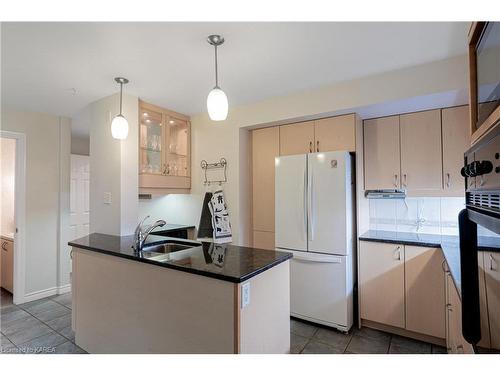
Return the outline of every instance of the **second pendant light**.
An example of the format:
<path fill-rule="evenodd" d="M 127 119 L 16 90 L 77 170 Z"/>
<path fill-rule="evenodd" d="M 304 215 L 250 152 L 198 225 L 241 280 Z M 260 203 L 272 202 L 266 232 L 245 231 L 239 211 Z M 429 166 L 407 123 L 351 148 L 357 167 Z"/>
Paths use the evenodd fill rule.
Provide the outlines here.
<path fill-rule="evenodd" d="M 210 119 L 214 121 L 222 121 L 227 118 L 228 110 L 228 100 L 226 94 L 222 91 L 218 85 L 218 68 L 217 51 L 217 47 L 224 43 L 224 38 L 219 35 L 210 35 L 207 39 L 208 43 L 215 47 L 215 86 L 208 95 L 207 100 L 207 108 L 209 115 Z"/>

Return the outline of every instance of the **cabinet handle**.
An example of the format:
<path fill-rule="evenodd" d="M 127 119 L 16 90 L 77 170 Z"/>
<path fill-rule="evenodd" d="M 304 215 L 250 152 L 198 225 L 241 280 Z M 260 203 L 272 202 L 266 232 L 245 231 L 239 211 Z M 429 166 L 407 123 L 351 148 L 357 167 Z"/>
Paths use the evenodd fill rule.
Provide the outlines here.
<path fill-rule="evenodd" d="M 489 255 L 490 265 L 490 270 L 493 270 L 491 271 L 495 270 L 494 265 L 493 267 L 494 261 L 493 257 L 490 253 Z"/>
<path fill-rule="evenodd" d="M 446 270 L 445 265 L 446 261 L 447 260 L 443 259 L 441 266 L 444 273 L 446 273 Z"/>
<path fill-rule="evenodd" d="M 395 260 L 396 260 L 400 261 L 401 259 L 401 248 L 402 247 L 398 246 L 395 251 Z"/>
<path fill-rule="evenodd" d="M 70 258 L 72 261 L 73 257 L 73 249 L 71 249 L 70 254 Z"/>
<path fill-rule="evenodd" d="M 8 251 L 6 247 L 7 243 L 8 242 L 3 242 L 1 246 L 2 248 L 2 250 L 7 251 Z"/>
<path fill-rule="evenodd" d="M 463 354 L 463 345 L 457 345 L 457 351 L 460 351 L 461 354 Z"/>
<path fill-rule="evenodd" d="M 450 188 L 451 185 L 450 176 L 451 178 L 450 173 L 446 173 L 446 180 L 447 178 L 446 187 L 449 188 Z"/>
<path fill-rule="evenodd" d="M 319 143 L 320 143 L 318 139 L 317 144 L 316 151 L 319 152 Z"/>
<path fill-rule="evenodd" d="M 452 310 L 453 312 L 452 305 L 449 303 L 447 304 L 446 305 L 447 310 L 451 312 Z"/>
<path fill-rule="evenodd" d="M 310 147 L 309 148 L 309 152 L 312 153 L 313 143 L 311 140 L 309 145 Z"/>
<path fill-rule="evenodd" d="M 394 185 L 397 189 L 398 185 L 398 174 L 394 174 Z"/>
<path fill-rule="evenodd" d="M 403 186 L 406 187 L 407 187 L 407 174 L 403 174 Z"/>

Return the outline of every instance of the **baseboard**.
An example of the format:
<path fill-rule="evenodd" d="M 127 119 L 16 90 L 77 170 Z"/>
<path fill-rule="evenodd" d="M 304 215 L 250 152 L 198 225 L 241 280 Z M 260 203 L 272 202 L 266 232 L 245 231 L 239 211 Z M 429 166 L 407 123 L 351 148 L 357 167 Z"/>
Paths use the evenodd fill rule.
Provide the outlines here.
<path fill-rule="evenodd" d="M 422 341 L 429 343 L 446 347 L 446 341 L 445 339 L 409 331 L 408 330 L 379 323 L 372 321 L 361 319 L 361 326 L 363 326 L 374 329 L 406 337 Z"/>
<path fill-rule="evenodd" d="M 30 302 L 55 295 L 67 293 L 71 291 L 71 283 L 63 286 L 58 287 L 54 287 L 43 290 L 38 291 L 29 293 L 22 297 L 20 301 L 16 301 L 16 304 L 20 304 Z"/>

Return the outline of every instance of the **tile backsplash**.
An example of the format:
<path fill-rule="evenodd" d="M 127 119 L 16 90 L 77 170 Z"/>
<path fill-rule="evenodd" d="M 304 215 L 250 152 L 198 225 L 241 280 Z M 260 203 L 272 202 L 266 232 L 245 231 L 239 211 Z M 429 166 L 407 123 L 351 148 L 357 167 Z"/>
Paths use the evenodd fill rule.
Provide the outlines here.
<path fill-rule="evenodd" d="M 370 229 L 375 230 L 381 230 L 435 234 L 458 235 L 458 214 L 465 206 L 465 199 L 460 197 L 420 197 L 416 198 L 396 199 L 369 199 L 370 223 Z"/>

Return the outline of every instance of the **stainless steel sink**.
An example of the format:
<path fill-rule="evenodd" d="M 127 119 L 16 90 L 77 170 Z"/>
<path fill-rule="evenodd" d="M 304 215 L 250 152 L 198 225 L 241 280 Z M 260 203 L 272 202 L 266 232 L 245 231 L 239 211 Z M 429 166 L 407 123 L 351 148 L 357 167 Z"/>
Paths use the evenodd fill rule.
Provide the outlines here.
<path fill-rule="evenodd" d="M 200 246 L 200 244 L 193 242 L 168 241 L 159 244 L 147 245 L 144 246 L 141 254 L 144 258 L 160 262 L 165 262 L 177 258 L 172 254 L 185 250 L 191 249 Z"/>

